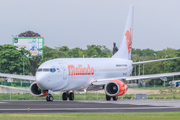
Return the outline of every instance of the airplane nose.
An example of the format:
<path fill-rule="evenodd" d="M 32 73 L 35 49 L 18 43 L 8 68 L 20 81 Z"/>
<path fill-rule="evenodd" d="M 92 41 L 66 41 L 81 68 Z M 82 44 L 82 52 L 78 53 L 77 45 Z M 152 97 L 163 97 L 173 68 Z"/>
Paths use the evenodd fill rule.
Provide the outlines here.
<path fill-rule="evenodd" d="M 39 88 L 43 90 L 47 90 L 47 84 L 46 86 L 47 80 L 45 79 L 48 79 L 44 76 L 46 75 L 41 74 L 37 74 L 36 77 L 36 82 Z"/>

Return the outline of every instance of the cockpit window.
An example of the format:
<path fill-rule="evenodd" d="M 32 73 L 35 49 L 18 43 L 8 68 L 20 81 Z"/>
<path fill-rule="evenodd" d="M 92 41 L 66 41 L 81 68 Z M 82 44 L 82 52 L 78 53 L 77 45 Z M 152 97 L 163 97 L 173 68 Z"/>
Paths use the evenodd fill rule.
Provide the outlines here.
<path fill-rule="evenodd" d="M 40 72 L 43 70 L 41 69 L 36 70 L 39 72 Z"/>
<path fill-rule="evenodd" d="M 46 72 L 52 72 L 53 73 L 57 71 L 55 70 L 57 69 L 53 68 L 48 69 L 50 68 L 45 68 L 41 69 L 41 68 L 36 71 L 38 72 L 43 72 L 41 71 Z"/>
<path fill-rule="evenodd" d="M 55 68 L 51 68 L 50 71 L 51 72 L 55 72 L 57 70 Z"/>
<path fill-rule="evenodd" d="M 49 72 L 50 69 L 46 68 L 42 70 L 45 72 Z"/>

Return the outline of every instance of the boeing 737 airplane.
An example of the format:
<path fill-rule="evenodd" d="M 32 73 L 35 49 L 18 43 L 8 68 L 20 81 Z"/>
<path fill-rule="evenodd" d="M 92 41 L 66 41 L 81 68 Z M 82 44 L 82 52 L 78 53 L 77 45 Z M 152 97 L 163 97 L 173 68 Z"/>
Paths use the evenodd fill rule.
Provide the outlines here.
<path fill-rule="evenodd" d="M 52 95 L 54 91 L 59 91 L 63 92 L 62 97 L 63 100 L 67 100 L 69 97 L 69 100 L 74 100 L 74 91 L 82 91 L 99 90 L 104 89 L 106 94 L 106 100 L 117 100 L 119 96 L 125 94 L 128 89 L 127 84 L 126 86 L 126 81 L 133 80 L 140 80 L 160 78 L 168 77 L 178 75 L 180 75 L 180 72 L 170 73 L 156 74 L 137 76 L 130 76 L 132 72 L 133 66 L 137 65 L 142 64 L 160 61 L 164 61 L 169 60 L 176 59 L 178 58 L 171 58 L 156 60 L 147 61 L 139 62 L 133 62 L 131 59 L 132 42 L 133 28 L 134 8 L 131 4 L 126 24 L 120 48 L 111 58 L 65 58 L 55 59 L 47 61 L 40 65 L 37 71 L 35 76 L 16 75 L 0 73 L 0 76 L 5 77 L 15 78 L 34 81 L 30 87 L 30 93 L 35 96 L 44 97 L 46 96 L 46 101 L 53 101 L 53 97 Z"/>

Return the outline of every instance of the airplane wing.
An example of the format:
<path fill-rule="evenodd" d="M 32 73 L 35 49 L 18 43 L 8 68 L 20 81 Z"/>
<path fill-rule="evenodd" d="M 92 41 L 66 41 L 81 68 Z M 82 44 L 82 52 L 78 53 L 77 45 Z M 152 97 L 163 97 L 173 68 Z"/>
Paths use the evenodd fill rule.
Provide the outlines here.
<path fill-rule="evenodd" d="M 10 74 L 0 73 L 0 77 L 3 77 L 14 78 L 26 80 L 35 81 L 35 79 L 36 81 L 35 76 L 19 75 Z"/>
<path fill-rule="evenodd" d="M 155 60 L 145 61 L 137 62 L 133 62 L 133 66 L 143 64 L 155 62 L 161 61 L 165 61 L 170 60 L 179 59 L 180 57 L 174 57 L 176 58 L 171 58 L 161 59 Z"/>
<path fill-rule="evenodd" d="M 112 78 L 102 79 L 98 79 L 92 80 L 92 83 L 90 84 L 95 85 L 104 85 L 108 82 L 112 80 L 124 80 L 128 81 L 133 80 L 140 80 L 151 79 L 162 78 L 169 77 L 173 76 L 180 75 L 180 72 L 173 72 L 175 73 L 170 73 L 156 74 L 144 75 L 136 76 L 122 77 Z"/>

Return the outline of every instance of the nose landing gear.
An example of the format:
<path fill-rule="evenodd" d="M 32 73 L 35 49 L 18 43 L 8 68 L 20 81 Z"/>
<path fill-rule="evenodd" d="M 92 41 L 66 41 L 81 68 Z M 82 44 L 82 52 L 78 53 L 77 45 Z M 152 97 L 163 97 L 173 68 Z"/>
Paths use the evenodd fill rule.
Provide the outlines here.
<path fill-rule="evenodd" d="M 69 99 L 69 100 L 73 101 L 74 99 L 74 92 L 70 92 L 69 94 L 68 90 L 66 93 L 65 91 L 62 95 L 62 99 L 63 101 L 67 101 L 68 97 Z"/>
<path fill-rule="evenodd" d="M 46 98 L 46 99 L 48 102 L 52 102 L 54 98 L 53 97 L 52 95 L 48 95 Z"/>
<path fill-rule="evenodd" d="M 52 97 L 53 91 L 52 90 L 48 90 L 48 96 L 46 97 L 46 101 L 51 102 L 54 100 L 53 95 Z M 46 92 L 47 92 L 47 91 L 46 90 Z"/>

